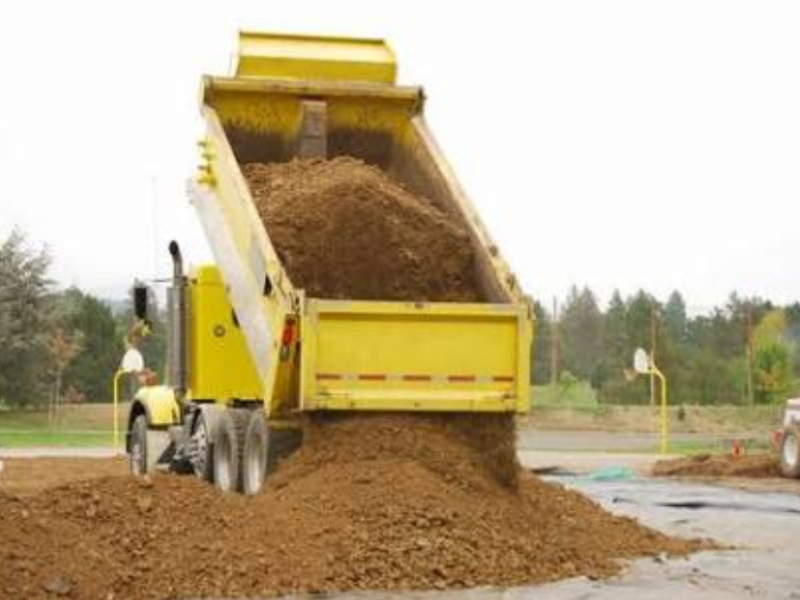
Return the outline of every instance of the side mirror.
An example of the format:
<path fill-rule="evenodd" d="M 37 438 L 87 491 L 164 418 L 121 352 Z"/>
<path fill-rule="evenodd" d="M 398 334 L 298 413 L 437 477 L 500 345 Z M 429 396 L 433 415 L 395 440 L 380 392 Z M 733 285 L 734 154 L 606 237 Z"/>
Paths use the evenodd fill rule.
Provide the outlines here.
<path fill-rule="evenodd" d="M 147 286 L 137 282 L 134 286 L 133 291 L 133 304 L 135 317 L 139 320 L 146 321 L 147 319 L 148 305 L 148 298 L 149 290 Z"/>
<path fill-rule="evenodd" d="M 136 348 L 130 348 L 125 352 L 120 365 L 120 370 L 125 373 L 138 373 L 144 370 L 145 365 L 143 355 Z"/>
<path fill-rule="evenodd" d="M 651 363 L 650 358 L 646 351 L 642 348 L 638 348 L 634 354 L 634 370 L 639 374 L 646 374 L 650 372 L 651 368 Z"/>

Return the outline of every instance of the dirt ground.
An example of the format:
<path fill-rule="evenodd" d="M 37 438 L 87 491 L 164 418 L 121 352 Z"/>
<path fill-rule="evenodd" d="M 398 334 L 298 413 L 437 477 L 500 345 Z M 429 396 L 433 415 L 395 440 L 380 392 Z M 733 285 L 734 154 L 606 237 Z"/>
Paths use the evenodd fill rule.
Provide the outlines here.
<path fill-rule="evenodd" d="M 464 225 L 430 201 L 412 194 L 379 170 L 353 158 L 341 157 L 330 160 L 296 160 L 286 163 L 244 165 L 243 169 L 258 209 L 273 243 L 292 282 L 312 297 L 342 299 L 424 301 L 479 301 L 483 299 L 475 274 L 473 249 Z"/>
<path fill-rule="evenodd" d="M 0 493 L 28 496 L 58 486 L 77 481 L 85 481 L 112 476 L 122 476 L 128 473 L 126 458 L 66 458 L 2 459 L 3 469 L 0 473 Z"/>
<path fill-rule="evenodd" d="M 653 467 L 653 476 L 692 477 L 728 477 L 751 478 L 779 478 L 781 475 L 777 456 L 773 454 L 743 455 L 744 456 L 700 454 L 692 456 L 676 458 L 657 462 Z"/>
<path fill-rule="evenodd" d="M 0 495 L 0 598 L 89 598 L 245 597 L 362 589 L 407 590 L 519 585 L 585 575 L 597 579 L 619 573 L 623 560 L 641 556 L 682 555 L 709 547 L 707 543 L 669 538 L 630 519 L 612 516 L 581 494 L 522 472 L 508 478 L 508 448 L 494 442 L 508 440 L 508 424 L 498 421 L 486 426 L 421 416 L 375 415 L 308 424 L 306 445 L 280 468 L 261 495 L 251 498 L 223 494 L 189 476 L 160 475 L 148 480 L 114 475 L 45 488 L 52 469 L 10 459 L 3 474 L 17 473 Z M 21 482 L 21 474 L 40 471 L 38 494 Z M 117 459 L 104 466 L 114 472 L 123 467 Z M 81 461 L 86 471 L 101 464 Z M 191 562 L 196 568 L 189 570 L 174 567 Z"/>

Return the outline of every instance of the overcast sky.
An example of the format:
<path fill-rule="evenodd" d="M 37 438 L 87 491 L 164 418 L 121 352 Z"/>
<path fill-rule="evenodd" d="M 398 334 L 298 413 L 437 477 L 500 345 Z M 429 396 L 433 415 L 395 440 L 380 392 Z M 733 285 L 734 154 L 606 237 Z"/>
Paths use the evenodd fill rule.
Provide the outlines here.
<path fill-rule="evenodd" d="M 662 297 L 675 287 L 683 291 L 691 305 L 700 308 L 723 302 L 732 289 L 785 302 L 800 299 L 800 261 L 797 236 L 800 210 L 800 2 L 674 2 L 444 2 L 220 1 L 51 2 L 2 0 L 0 18 L 0 237 L 16 225 L 52 249 L 59 283 L 80 285 L 103 295 L 121 295 L 132 279 L 168 274 L 167 241 L 177 238 L 195 263 L 210 257 L 195 217 L 182 192 L 197 162 L 195 142 L 203 131 L 196 104 L 200 73 L 227 74 L 238 28 L 387 37 L 399 57 L 401 82 L 424 85 L 429 98 L 426 111 L 431 127 L 510 263 L 530 293 L 548 303 L 553 294 L 563 295 L 572 283 L 591 285 L 605 301 L 615 287 L 629 293 L 642 286 Z"/>

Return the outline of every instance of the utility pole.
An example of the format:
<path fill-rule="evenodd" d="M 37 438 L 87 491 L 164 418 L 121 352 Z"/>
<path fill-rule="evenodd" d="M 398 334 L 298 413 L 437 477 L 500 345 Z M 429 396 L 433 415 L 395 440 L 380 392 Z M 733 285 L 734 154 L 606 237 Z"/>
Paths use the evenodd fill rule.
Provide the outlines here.
<path fill-rule="evenodd" d="M 745 306 L 745 346 L 747 370 L 747 397 L 748 403 L 751 407 L 754 402 L 754 391 L 753 362 L 753 339 L 752 316 L 752 305 L 748 301 Z"/>
<path fill-rule="evenodd" d="M 151 187 L 152 214 L 153 254 L 153 278 L 158 279 L 158 263 L 161 256 L 158 229 L 158 212 L 159 204 L 158 199 L 159 195 L 158 190 L 158 181 L 156 175 L 151 175 L 150 179 Z"/>
<path fill-rule="evenodd" d="M 558 382 L 559 354 L 559 336 L 558 313 L 558 301 L 555 296 L 553 299 L 553 309 L 551 323 L 551 384 L 554 388 Z"/>

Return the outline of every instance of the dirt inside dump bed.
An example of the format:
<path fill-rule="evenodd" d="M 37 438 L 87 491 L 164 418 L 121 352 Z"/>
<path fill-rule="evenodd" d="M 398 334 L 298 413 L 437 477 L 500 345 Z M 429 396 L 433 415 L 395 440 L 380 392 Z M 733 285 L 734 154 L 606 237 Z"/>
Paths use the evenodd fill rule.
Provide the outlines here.
<path fill-rule="evenodd" d="M 581 575 L 603 577 L 618 573 L 621 559 L 666 554 L 680 555 L 705 547 L 703 543 L 672 539 L 625 518 L 612 516 L 581 494 L 521 472 L 509 482 L 506 441 L 509 424 L 507 417 L 457 418 L 399 415 L 375 415 L 308 421 L 306 442 L 300 451 L 281 465 L 263 493 L 251 498 L 221 493 L 191 476 L 159 475 L 146 479 L 123 476 L 73 483 L 20 499 L 0 491 L 0 599 L 69 597 L 75 600 L 212 597 L 265 597 L 283 594 L 365 589 L 380 590 L 431 589 L 528 584 Z M 502 443 L 494 455 L 481 449 L 494 438 Z"/>
<path fill-rule="evenodd" d="M 378 169 L 349 156 L 329 160 L 295 160 L 287 163 L 245 164 L 243 169 L 259 212 L 292 283 L 312 297 L 339 299 L 471 302 L 485 300 L 475 276 L 475 256 L 467 230 L 461 220 L 445 213 L 428 199 L 414 195 Z"/>
<path fill-rule="evenodd" d="M 658 476 L 689 477 L 733 477 L 756 478 L 772 478 L 781 476 L 778 458 L 773 454 L 748 455 L 742 456 L 701 454 L 693 456 L 659 461 L 653 466 L 653 475 Z"/>

